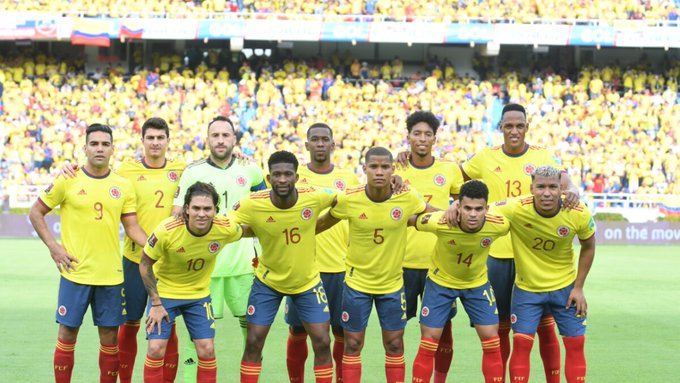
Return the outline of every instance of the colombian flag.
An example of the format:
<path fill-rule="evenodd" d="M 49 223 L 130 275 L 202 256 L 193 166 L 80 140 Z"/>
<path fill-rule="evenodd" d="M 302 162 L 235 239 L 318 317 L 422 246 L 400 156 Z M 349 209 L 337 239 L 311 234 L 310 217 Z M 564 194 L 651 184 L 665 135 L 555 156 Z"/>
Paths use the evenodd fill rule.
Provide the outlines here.
<path fill-rule="evenodd" d="M 680 197 L 676 196 L 669 195 L 669 196 L 664 197 L 659 205 L 659 211 L 664 214 L 668 216 L 680 216 Z"/>
<path fill-rule="evenodd" d="M 110 47 L 110 41 L 108 32 L 110 28 L 110 22 L 106 20 L 94 19 L 87 19 L 79 18 L 74 20 L 73 28 L 71 38 L 72 45 L 88 45 L 104 47 Z"/>
<path fill-rule="evenodd" d="M 141 19 L 120 19 L 120 29 L 119 36 L 128 39 L 141 39 L 143 34 L 144 30 Z"/>

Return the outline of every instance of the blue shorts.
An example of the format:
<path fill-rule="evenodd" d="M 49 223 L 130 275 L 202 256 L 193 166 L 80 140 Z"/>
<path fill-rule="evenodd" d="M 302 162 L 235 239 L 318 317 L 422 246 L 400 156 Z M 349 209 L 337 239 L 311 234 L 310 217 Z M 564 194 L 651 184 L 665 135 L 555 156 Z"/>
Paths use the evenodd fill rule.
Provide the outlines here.
<path fill-rule="evenodd" d="M 330 325 L 340 327 L 342 324 L 341 318 L 342 308 L 342 300 L 345 272 L 338 273 L 320 273 L 321 279 L 326 296 L 330 313 Z M 288 325 L 294 327 L 302 327 L 302 322 L 299 317 L 296 307 L 292 302 L 292 299 L 289 295 L 286 299 L 285 314 L 285 320 Z"/>
<path fill-rule="evenodd" d="M 407 320 L 405 295 L 403 285 L 398 291 L 387 294 L 372 294 L 360 292 L 351 288 L 345 284 L 344 288 L 342 306 L 342 326 L 346 331 L 357 332 L 363 332 L 367 327 L 374 300 L 381 328 L 385 331 L 392 331 L 403 330 L 406 325 Z"/>
<path fill-rule="evenodd" d="M 169 339 L 171 332 L 171 325 L 179 315 L 182 315 L 191 339 L 211 339 L 215 337 L 214 318 L 210 296 L 204 298 L 187 300 L 161 298 L 162 303 L 169 316 L 170 321 L 161 320 L 161 333 L 159 336 L 157 328 L 150 334 L 147 334 L 147 339 Z M 147 316 L 151 306 L 150 300 L 147 309 Z"/>
<path fill-rule="evenodd" d="M 479 287 L 470 289 L 453 289 L 442 286 L 434 282 L 428 278 L 426 282 L 425 292 L 420 315 L 420 323 L 428 327 L 437 328 L 443 328 L 448 321 L 456 315 L 457 311 L 456 299 L 460 299 L 473 325 L 494 325 L 498 324 L 498 315 L 493 290 L 488 282 Z"/>
<path fill-rule="evenodd" d="M 404 287 L 407 310 L 407 320 L 416 317 L 418 310 L 418 297 L 420 296 L 422 304 L 428 269 L 416 269 L 404 268 L 403 271 Z"/>
<path fill-rule="evenodd" d="M 573 284 L 559 290 L 547 292 L 531 292 L 521 289 L 516 286 L 513 291 L 512 302 L 512 310 L 511 319 L 513 332 L 518 333 L 531 334 L 535 333 L 542 316 L 548 311 L 552 313 L 561 335 L 570 337 L 584 335 L 586 331 L 586 317 L 576 317 L 576 307 L 573 305 L 567 309 L 565 307 L 570 293 L 573 288 Z"/>
<path fill-rule="evenodd" d="M 117 327 L 121 325 L 125 322 L 125 298 L 122 284 L 111 286 L 99 286 L 78 284 L 70 281 L 62 276 L 60 280 L 58 299 L 58 307 L 56 311 L 55 318 L 56 322 L 65 326 L 77 328 L 81 326 L 84 315 L 87 310 L 88 306 L 92 306 L 92 316 L 94 325 L 101 327 Z"/>
<path fill-rule="evenodd" d="M 248 322 L 257 325 L 269 326 L 273 323 L 283 297 L 290 296 L 292 303 L 296 308 L 301 321 L 307 323 L 321 323 L 329 321 L 329 309 L 323 285 L 321 281 L 314 287 L 308 290 L 298 294 L 290 295 L 284 294 L 274 290 L 263 283 L 256 277 L 253 283 L 248 301 L 247 316 Z"/>
<path fill-rule="evenodd" d="M 488 275 L 489 281 L 494 291 L 495 295 L 499 318 L 505 319 L 510 317 L 511 309 L 511 298 L 516 275 L 514 259 L 501 259 L 490 256 L 487 259 Z"/>
<path fill-rule="evenodd" d="M 132 321 L 140 320 L 144 314 L 147 304 L 148 296 L 139 271 L 139 264 L 123 257 L 124 290 L 126 303 L 125 305 L 127 314 L 125 320 Z"/>

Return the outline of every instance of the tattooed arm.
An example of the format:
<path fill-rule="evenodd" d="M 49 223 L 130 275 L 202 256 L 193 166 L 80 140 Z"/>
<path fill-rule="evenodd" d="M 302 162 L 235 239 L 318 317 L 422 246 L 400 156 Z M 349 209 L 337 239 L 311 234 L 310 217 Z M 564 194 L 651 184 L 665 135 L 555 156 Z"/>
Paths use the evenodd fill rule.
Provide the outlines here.
<path fill-rule="evenodd" d="M 163 305 L 157 289 L 157 281 L 153 269 L 153 264 L 157 262 L 144 253 L 142 255 L 139 266 L 140 274 L 151 302 L 151 307 L 146 320 L 146 329 L 148 335 L 157 327 L 159 336 L 161 333 L 161 322 L 164 317 L 169 323 L 170 321 L 169 316 Z"/>

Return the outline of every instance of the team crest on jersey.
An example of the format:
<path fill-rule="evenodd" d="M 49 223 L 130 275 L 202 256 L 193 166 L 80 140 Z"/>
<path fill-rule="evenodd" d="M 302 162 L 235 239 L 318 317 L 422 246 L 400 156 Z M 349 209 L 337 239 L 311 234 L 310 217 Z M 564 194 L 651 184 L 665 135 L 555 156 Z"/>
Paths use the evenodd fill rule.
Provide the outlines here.
<path fill-rule="evenodd" d="M 169 171 L 167 174 L 168 179 L 172 182 L 176 182 L 178 179 L 178 173 L 175 171 Z"/>
<path fill-rule="evenodd" d="M 341 315 L 341 320 L 344 322 L 348 322 L 349 318 L 349 313 L 347 311 L 343 311 Z"/>
<path fill-rule="evenodd" d="M 439 186 L 443 186 L 446 182 L 446 178 L 445 176 L 441 174 L 436 174 L 433 180 L 436 185 Z"/>
<path fill-rule="evenodd" d="M 428 307 L 427 306 L 423 306 L 425 307 L 422 307 L 421 314 L 424 318 L 425 317 L 429 316 L 430 311 Z"/>
<path fill-rule="evenodd" d="M 245 177 L 243 176 L 238 176 L 236 179 L 237 184 L 242 187 L 246 185 L 247 181 Z"/>
<path fill-rule="evenodd" d="M 51 191 L 54 186 L 54 185 L 52 182 L 44 191 L 47 195 Z"/>
<path fill-rule="evenodd" d="M 247 314 L 252 316 L 253 314 L 254 316 L 255 310 L 256 312 L 254 305 L 249 305 L 247 309 Z"/>
<path fill-rule="evenodd" d="M 110 191 L 110 196 L 115 199 L 119 199 L 121 196 L 121 192 L 119 188 L 114 186 L 115 187 L 111 187 L 109 193 Z"/>
<path fill-rule="evenodd" d="M 528 163 L 529 164 L 525 164 L 523 169 L 524 173 L 528 175 L 532 175 L 534 172 L 536 168 L 534 164 Z"/>
<path fill-rule="evenodd" d="M 390 215 L 393 220 L 397 221 L 401 219 L 403 215 L 403 211 L 401 208 L 397 207 L 392 209 Z"/>
<path fill-rule="evenodd" d="M 343 191 L 346 189 L 346 185 L 344 181 L 341 179 L 336 179 L 334 183 L 337 190 Z"/>
<path fill-rule="evenodd" d="M 305 220 L 310 220 L 313 215 L 313 210 L 310 208 L 304 208 L 301 212 L 301 217 Z"/>
<path fill-rule="evenodd" d="M 65 306 L 64 305 L 60 305 L 58 308 L 58 314 L 63 317 L 64 316 L 67 314 L 67 310 Z"/>
<path fill-rule="evenodd" d="M 492 238 L 488 237 L 484 237 L 480 242 L 480 246 L 483 248 L 489 247 L 492 242 Z"/>
<path fill-rule="evenodd" d="M 559 226 L 557 229 L 557 234 L 561 237 L 565 237 L 569 235 L 570 231 L 570 229 L 566 226 Z"/>
<path fill-rule="evenodd" d="M 158 240 L 154 233 L 152 233 L 152 234 L 148 239 L 148 241 L 147 241 L 150 247 L 154 248 Z"/>
<path fill-rule="evenodd" d="M 517 319 L 517 315 L 513 313 L 510 318 L 512 324 L 515 324 L 516 323 L 518 318 Z"/>
<path fill-rule="evenodd" d="M 216 253 L 220 248 L 220 243 L 217 241 L 212 241 L 208 247 L 209 252 L 212 253 Z"/>

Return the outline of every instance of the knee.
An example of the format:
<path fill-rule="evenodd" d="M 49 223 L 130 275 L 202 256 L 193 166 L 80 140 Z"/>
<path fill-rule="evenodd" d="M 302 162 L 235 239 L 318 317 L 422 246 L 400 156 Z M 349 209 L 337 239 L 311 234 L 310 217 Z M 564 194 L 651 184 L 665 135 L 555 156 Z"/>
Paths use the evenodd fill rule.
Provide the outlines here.
<path fill-rule="evenodd" d="M 312 343 L 312 345 L 315 350 L 319 350 L 328 349 L 330 348 L 330 337 L 328 333 L 328 332 L 325 333 L 315 334 L 311 337 Z"/>
<path fill-rule="evenodd" d="M 384 341 L 384 346 L 386 353 L 391 354 L 398 354 L 403 352 L 403 338 L 399 337 L 391 339 Z"/>
<path fill-rule="evenodd" d="M 75 343 L 77 339 L 78 332 L 78 328 L 70 327 L 64 325 L 60 325 L 59 327 L 58 334 L 59 339 L 66 342 L 71 343 Z"/>
<path fill-rule="evenodd" d="M 166 342 L 160 341 L 150 341 L 148 345 L 147 354 L 150 357 L 154 359 L 160 359 L 164 357 L 166 349 Z"/>
<path fill-rule="evenodd" d="M 354 355 L 360 353 L 362 349 L 363 345 L 363 341 L 360 339 L 345 337 L 345 353 L 349 355 Z"/>
<path fill-rule="evenodd" d="M 214 342 L 210 341 L 206 341 L 208 342 L 203 342 L 196 344 L 196 348 L 197 356 L 202 359 L 211 359 L 215 357 Z"/>

